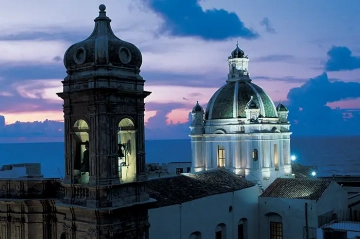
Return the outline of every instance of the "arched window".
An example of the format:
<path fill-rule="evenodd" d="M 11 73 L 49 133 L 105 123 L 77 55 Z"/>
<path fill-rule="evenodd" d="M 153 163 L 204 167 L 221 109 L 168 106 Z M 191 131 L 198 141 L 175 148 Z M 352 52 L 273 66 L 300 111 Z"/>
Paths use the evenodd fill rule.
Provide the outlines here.
<path fill-rule="evenodd" d="M 133 182 L 136 178 L 136 139 L 135 134 L 136 132 L 134 124 L 132 120 L 128 118 L 124 118 L 119 122 L 118 127 L 118 157 L 119 177 L 120 181 L 125 183 L 128 182 Z"/>
<path fill-rule="evenodd" d="M 226 225 L 223 223 L 222 223 L 218 225 L 217 226 L 215 230 L 215 239 L 226 239 Z"/>
<path fill-rule="evenodd" d="M 266 215 L 269 222 L 269 226 L 270 228 L 269 233 L 270 231 L 270 238 L 282 239 L 283 237 L 283 226 L 282 219 L 281 215 L 280 215 L 276 213 L 267 213 Z"/>
<path fill-rule="evenodd" d="M 60 239 L 68 239 L 66 232 L 63 232 L 60 237 Z"/>
<path fill-rule="evenodd" d="M 73 126 L 73 131 L 74 141 L 73 146 L 75 147 L 74 168 L 75 172 L 74 173 L 74 179 L 75 183 L 79 183 L 84 184 L 88 183 L 89 179 L 90 168 L 89 161 L 89 129 L 88 125 L 85 120 L 79 119 L 81 120 L 77 120 Z"/>
<path fill-rule="evenodd" d="M 247 219 L 245 218 L 243 218 L 239 220 L 238 227 L 238 239 L 248 239 L 248 232 Z"/>
<path fill-rule="evenodd" d="M 198 231 L 191 233 L 189 237 L 189 239 L 201 239 L 202 237 L 201 238 L 201 233 Z"/>

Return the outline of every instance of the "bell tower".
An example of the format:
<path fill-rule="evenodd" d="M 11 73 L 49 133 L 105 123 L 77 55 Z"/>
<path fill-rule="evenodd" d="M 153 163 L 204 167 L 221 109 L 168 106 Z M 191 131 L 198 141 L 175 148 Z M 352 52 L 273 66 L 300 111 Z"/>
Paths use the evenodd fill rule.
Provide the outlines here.
<path fill-rule="evenodd" d="M 106 5 L 99 5 L 99 15 L 95 20 L 95 26 L 91 35 L 85 40 L 70 46 L 64 56 L 64 64 L 67 70 L 67 75 L 63 82 L 63 92 L 57 94 L 64 100 L 63 106 L 65 127 L 65 177 L 63 181 L 64 195 L 57 207 L 59 211 L 64 213 L 63 232 L 58 235 L 68 238 L 140 238 L 148 238 L 147 203 L 151 202 L 142 182 L 146 180 L 145 168 L 144 99 L 151 93 L 144 90 L 144 79 L 139 75 L 142 62 L 142 56 L 140 50 L 134 45 L 115 36 L 110 26 L 111 19 L 106 16 Z"/>

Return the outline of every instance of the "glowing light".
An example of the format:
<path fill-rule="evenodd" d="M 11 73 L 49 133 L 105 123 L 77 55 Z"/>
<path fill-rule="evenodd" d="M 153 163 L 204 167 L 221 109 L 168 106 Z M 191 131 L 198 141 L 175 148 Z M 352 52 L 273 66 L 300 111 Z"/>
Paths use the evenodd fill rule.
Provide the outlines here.
<path fill-rule="evenodd" d="M 312 171 L 311 174 L 314 178 L 316 176 L 316 172 L 314 171 Z"/>
<path fill-rule="evenodd" d="M 295 155 L 291 155 L 291 160 L 294 161 L 296 160 L 296 156 Z"/>

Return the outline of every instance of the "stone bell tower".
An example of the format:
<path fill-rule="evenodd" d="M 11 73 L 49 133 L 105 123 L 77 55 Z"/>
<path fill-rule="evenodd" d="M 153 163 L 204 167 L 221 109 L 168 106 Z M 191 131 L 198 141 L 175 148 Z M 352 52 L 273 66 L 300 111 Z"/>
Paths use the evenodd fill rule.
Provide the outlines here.
<path fill-rule="evenodd" d="M 145 169 L 144 100 L 151 92 L 144 91 L 144 79 L 139 75 L 142 62 L 142 55 L 138 48 L 132 44 L 116 37 L 110 26 L 110 18 L 106 17 L 105 5 L 100 5 L 99 15 L 95 20 L 95 27 L 92 33 L 87 39 L 71 46 L 66 52 L 64 58 L 64 64 L 67 70 L 67 75 L 63 82 L 63 92 L 58 94 L 64 101 L 63 105 L 65 128 L 65 177 L 63 181 L 64 194 L 61 203 L 57 204 L 57 210 L 65 215 L 58 238 L 148 238 L 148 217 L 146 207 L 150 200 L 143 183 L 146 179 Z"/>

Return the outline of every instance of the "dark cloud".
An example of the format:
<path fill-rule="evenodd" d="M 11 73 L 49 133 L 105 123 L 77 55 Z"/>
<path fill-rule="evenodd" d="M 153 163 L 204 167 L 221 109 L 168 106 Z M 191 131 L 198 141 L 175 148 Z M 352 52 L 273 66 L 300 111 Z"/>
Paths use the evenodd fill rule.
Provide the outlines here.
<path fill-rule="evenodd" d="M 50 140 L 54 139 L 54 140 L 58 141 L 58 139 L 64 135 L 64 123 L 62 122 L 53 121 L 49 120 L 46 120 L 42 122 L 37 121 L 33 122 L 15 122 L 14 124 L 10 124 L 5 126 L 2 123 L 0 126 L 0 139 L 9 138 L 26 138 L 30 143 L 35 138 L 47 138 Z M 5 116 L 0 116 L 1 120 L 5 120 Z"/>
<path fill-rule="evenodd" d="M 325 70 L 330 71 L 338 71 L 349 70 L 360 69 L 360 57 L 358 56 L 353 56 L 351 50 L 346 47 L 338 46 L 334 46 L 327 52 L 328 58 L 328 59 L 325 63 Z"/>
<path fill-rule="evenodd" d="M 296 58 L 294 56 L 290 55 L 270 55 L 266 56 L 260 57 L 253 59 L 254 62 L 287 62 L 292 61 Z"/>
<path fill-rule="evenodd" d="M 20 82 L 29 80 L 40 79 L 57 79 L 61 80 L 67 75 L 65 67 L 61 64 L 57 65 L 43 65 L 27 66 L 5 67 L 0 67 L 0 76 L 5 82 L 9 83 Z M 3 84 L 2 87 L 5 85 L 7 84 Z"/>
<path fill-rule="evenodd" d="M 199 0 L 173 0 L 169 1 L 149 0 L 144 0 L 145 3 L 157 14 L 165 21 L 160 32 L 164 32 L 174 36 L 190 36 L 199 37 L 205 40 L 225 40 L 225 39 L 238 37 L 246 39 L 255 39 L 259 37 L 258 33 L 257 33 L 251 29 L 247 28 L 237 15 L 233 12 L 229 12 L 223 9 L 212 9 L 204 11 L 199 4 Z"/>
<path fill-rule="evenodd" d="M 288 95 L 288 99 L 292 102 L 297 102 L 301 106 L 310 106 L 319 105 L 323 106 L 329 103 L 347 99 L 351 99 L 355 98 L 360 97 L 360 83 L 354 82 L 346 82 L 338 81 L 330 82 L 330 81 L 326 73 L 323 74 L 311 79 L 304 84 L 300 87 L 295 88 L 291 89 Z"/>
<path fill-rule="evenodd" d="M 55 56 L 53 59 L 53 60 L 58 62 L 62 61 L 62 57 L 59 56 Z"/>
<path fill-rule="evenodd" d="M 334 110 L 327 106 L 327 103 L 336 102 L 343 100 L 356 98 L 360 97 L 360 83 L 352 82 L 330 81 L 326 73 L 323 74 L 311 79 L 301 86 L 290 90 L 287 97 L 289 101 L 289 117 L 291 121 L 293 130 L 295 135 L 339 135 L 360 134 L 359 122 L 360 118 L 359 115 L 355 115 L 350 119 L 344 119 L 343 111 L 339 110 Z"/>
<path fill-rule="evenodd" d="M 260 23 L 260 25 L 265 27 L 266 32 L 274 34 L 276 33 L 276 31 L 273 27 L 270 21 L 266 16 Z"/>

